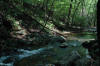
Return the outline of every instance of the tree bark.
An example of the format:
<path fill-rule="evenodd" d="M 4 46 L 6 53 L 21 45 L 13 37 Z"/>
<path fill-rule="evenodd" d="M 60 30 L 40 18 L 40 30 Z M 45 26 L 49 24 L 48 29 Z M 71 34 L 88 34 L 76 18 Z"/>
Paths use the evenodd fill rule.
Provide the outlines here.
<path fill-rule="evenodd" d="M 71 12 L 72 8 L 72 4 L 73 0 L 71 0 L 71 1 L 69 9 L 68 18 L 70 21 Z"/>
<path fill-rule="evenodd" d="M 100 23 L 100 0 L 98 0 L 97 7 L 97 39 L 99 44 L 100 44 L 99 40 L 100 42 L 100 29 L 99 31 Z"/>

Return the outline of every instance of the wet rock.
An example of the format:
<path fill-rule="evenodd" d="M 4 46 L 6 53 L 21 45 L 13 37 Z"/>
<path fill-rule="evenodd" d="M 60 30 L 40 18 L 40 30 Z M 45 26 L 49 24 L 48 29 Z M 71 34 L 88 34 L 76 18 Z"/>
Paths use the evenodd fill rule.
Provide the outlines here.
<path fill-rule="evenodd" d="M 88 49 L 89 51 L 89 53 L 92 57 L 94 59 L 98 58 L 100 54 L 99 51 L 100 53 L 99 43 L 98 45 L 97 40 L 92 40 L 88 42 L 84 42 L 82 45 L 84 47 Z"/>
<path fill-rule="evenodd" d="M 58 62 L 53 64 L 56 66 L 62 66 L 66 64 L 61 64 Z"/>
<path fill-rule="evenodd" d="M 86 48 L 90 47 L 89 46 L 88 42 L 89 43 L 90 42 L 86 41 L 82 43 L 82 46 Z"/>
<path fill-rule="evenodd" d="M 93 48 L 98 48 L 99 46 L 97 42 L 97 40 L 92 40 L 88 42 L 85 42 L 81 45 L 84 47 L 89 49 L 95 47 Z"/>
<path fill-rule="evenodd" d="M 63 44 L 58 47 L 62 48 L 67 48 L 68 46 Z"/>

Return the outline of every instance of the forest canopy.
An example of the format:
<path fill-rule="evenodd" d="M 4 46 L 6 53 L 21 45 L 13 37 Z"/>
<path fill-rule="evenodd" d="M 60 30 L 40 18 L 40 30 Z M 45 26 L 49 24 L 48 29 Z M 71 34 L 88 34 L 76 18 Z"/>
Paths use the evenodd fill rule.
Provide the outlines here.
<path fill-rule="evenodd" d="M 30 26 L 35 25 L 37 22 L 43 25 L 43 26 L 41 27 L 46 26 L 49 28 L 54 27 L 54 26 L 60 28 L 58 27 L 65 29 L 67 29 L 67 27 L 75 26 L 88 27 L 95 27 L 96 25 L 96 6 L 97 0 L 1 0 L 0 3 L 0 8 L 1 6 L 0 12 L 4 14 L 6 18 L 11 20 L 12 21 L 21 21 L 19 22 L 24 24 L 25 27 L 26 20 L 25 19 L 29 17 L 31 17 L 29 22 L 33 24 L 30 24 Z M 21 17 L 23 16 L 27 15 L 26 16 L 28 17 Z M 31 20 L 31 18 L 35 20 L 36 21 Z M 28 25 L 27 27 L 29 27 Z"/>

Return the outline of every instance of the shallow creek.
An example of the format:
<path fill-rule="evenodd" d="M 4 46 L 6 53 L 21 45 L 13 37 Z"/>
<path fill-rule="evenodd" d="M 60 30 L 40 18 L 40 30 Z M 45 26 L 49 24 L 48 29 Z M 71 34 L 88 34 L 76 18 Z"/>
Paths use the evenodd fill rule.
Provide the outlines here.
<path fill-rule="evenodd" d="M 17 54 L 13 54 L 8 56 L 4 56 L 0 57 L 0 66 L 13 66 L 13 65 L 16 60 L 20 60 L 26 57 L 33 56 L 31 55 L 36 55 L 37 53 L 37 55 L 41 53 L 45 53 L 44 52 L 46 53 L 45 51 L 49 50 L 47 53 L 52 50 L 52 49 L 56 52 L 56 56 L 55 54 L 56 57 L 53 58 L 56 58 L 58 61 L 58 59 L 63 57 L 67 54 L 64 52 L 70 52 L 68 51 L 74 50 L 74 51 L 79 49 L 76 49 L 76 47 L 80 46 L 82 42 L 86 41 L 93 40 L 97 37 L 96 36 L 95 34 L 91 34 L 85 33 L 87 34 L 74 34 L 68 37 L 66 41 L 66 42 L 70 47 L 69 48 L 65 48 L 65 49 L 58 47 L 62 44 L 55 42 L 57 43 L 46 45 L 48 46 L 43 47 L 38 49 L 32 50 L 18 49 L 18 51 L 21 53 Z M 10 61 L 12 62 L 4 63 L 3 61 L 9 58 L 14 58 Z M 75 48 L 72 48 L 73 45 Z"/>

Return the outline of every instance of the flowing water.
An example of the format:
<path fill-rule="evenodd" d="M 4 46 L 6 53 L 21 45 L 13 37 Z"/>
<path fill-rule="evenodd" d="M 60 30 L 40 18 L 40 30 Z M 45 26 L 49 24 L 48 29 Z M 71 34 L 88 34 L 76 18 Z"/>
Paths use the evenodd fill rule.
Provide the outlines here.
<path fill-rule="evenodd" d="M 39 54 L 42 53 L 43 51 L 48 50 L 54 48 L 57 53 L 60 53 L 61 55 L 60 56 L 62 55 L 62 56 L 64 56 L 64 54 L 61 54 L 61 53 L 66 52 L 66 50 L 68 50 L 69 51 L 68 49 L 65 50 L 65 49 L 59 49 L 58 46 L 61 45 L 59 43 L 55 43 L 55 44 L 50 44 L 46 46 L 35 50 L 25 50 L 25 49 L 18 49 L 18 52 L 22 52 L 20 54 L 17 54 L 15 55 L 14 53 L 13 55 L 4 56 L 0 57 L 0 66 L 13 66 L 13 63 L 16 61 L 16 59 L 19 60 L 32 55 L 34 55 L 34 54 Z M 95 34 L 88 34 L 88 33 L 85 33 L 85 34 L 75 34 L 70 36 L 67 38 L 68 40 L 66 41 L 69 45 L 78 46 L 79 45 L 80 46 L 82 42 L 96 39 L 96 35 Z M 3 61 L 9 58 L 12 57 L 12 58 L 15 58 L 13 59 L 14 60 L 8 63 L 4 63 Z M 58 48 L 58 49 L 55 49 L 55 48 Z M 60 50 L 58 51 L 58 49 Z M 75 50 L 75 49 L 74 49 Z"/>
<path fill-rule="evenodd" d="M 3 63 L 3 61 L 11 57 L 16 58 L 19 60 L 32 55 L 34 54 L 38 54 L 43 51 L 47 49 L 53 48 L 51 47 L 42 47 L 44 48 L 40 48 L 35 50 L 28 50 L 22 49 L 18 49 L 18 52 L 22 52 L 21 53 L 17 55 L 5 56 L 0 57 L 0 66 L 4 66 L 2 65 L 7 66 L 13 66 L 13 63 L 15 62 L 7 63 Z"/>

